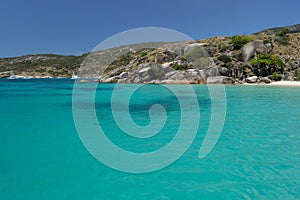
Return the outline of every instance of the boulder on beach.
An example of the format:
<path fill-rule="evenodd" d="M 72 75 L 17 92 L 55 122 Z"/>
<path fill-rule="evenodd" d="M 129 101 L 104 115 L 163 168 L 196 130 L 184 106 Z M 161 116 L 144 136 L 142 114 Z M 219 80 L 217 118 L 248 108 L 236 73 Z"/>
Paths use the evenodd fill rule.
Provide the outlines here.
<path fill-rule="evenodd" d="M 258 81 L 258 77 L 256 76 L 253 76 L 249 77 L 245 79 L 246 83 L 256 83 Z"/>
<path fill-rule="evenodd" d="M 232 79 L 226 76 L 216 76 L 212 77 L 208 77 L 206 81 L 207 84 L 227 84 L 232 83 Z"/>
<path fill-rule="evenodd" d="M 267 77 L 261 77 L 259 80 L 260 83 L 264 83 L 268 84 L 272 82 L 271 79 L 270 79 Z"/>

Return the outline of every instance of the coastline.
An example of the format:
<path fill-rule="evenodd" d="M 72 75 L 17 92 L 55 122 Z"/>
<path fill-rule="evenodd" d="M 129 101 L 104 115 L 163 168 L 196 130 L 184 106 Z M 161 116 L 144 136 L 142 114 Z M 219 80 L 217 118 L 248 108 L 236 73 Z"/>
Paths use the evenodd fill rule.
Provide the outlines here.
<path fill-rule="evenodd" d="M 262 83 L 245 83 L 241 85 L 252 86 L 276 86 L 291 87 L 300 87 L 300 81 L 274 81 L 276 82 L 272 82 L 268 84 Z"/>
<path fill-rule="evenodd" d="M 278 82 L 273 82 L 268 85 L 275 86 L 295 86 L 300 87 L 300 81 L 276 81 Z"/>
<path fill-rule="evenodd" d="M 239 86 L 237 85 L 246 86 L 274 86 L 293 87 L 300 87 L 300 81 L 273 81 L 275 82 L 267 83 L 248 83 L 234 84 L 222 83 L 225 85 L 232 85 Z M 218 84 L 220 83 L 202 83 L 204 82 L 199 83 L 194 81 L 172 81 L 164 80 L 166 81 L 157 82 L 153 82 L 143 83 L 146 84 L 193 84 L 198 85 L 196 84 L 203 85 L 207 85 L 205 84 L 211 85 Z M 103 81 L 103 82 L 98 80 L 95 78 L 77 78 L 77 81 L 78 79 L 80 83 L 97 82 L 102 83 L 110 83 L 127 84 L 125 83 L 120 83 L 112 81 L 108 82 Z M 60 79 L 65 80 L 69 79 L 72 80 L 76 80 L 74 79 L 64 77 L 60 77 L 56 78 L 50 77 L 46 76 L 48 77 L 41 77 L 17 78 L 12 80 L 20 80 L 39 79 Z M 6 78 L 0 79 L 5 80 L 9 80 Z M 129 84 L 135 84 L 133 83 L 126 83 Z"/>

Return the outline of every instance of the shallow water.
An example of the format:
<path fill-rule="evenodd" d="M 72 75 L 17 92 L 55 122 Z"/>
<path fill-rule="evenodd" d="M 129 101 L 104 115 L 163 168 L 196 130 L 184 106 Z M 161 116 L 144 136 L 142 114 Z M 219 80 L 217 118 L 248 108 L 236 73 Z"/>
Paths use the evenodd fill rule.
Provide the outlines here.
<path fill-rule="evenodd" d="M 198 152 L 208 127 L 211 114 L 211 103 L 206 86 L 198 85 L 192 86 L 197 94 L 201 117 L 197 136 L 188 150 L 176 161 L 162 170 L 143 174 L 133 174 L 116 171 L 99 162 L 86 150 L 77 133 L 72 114 L 72 91 L 74 82 L 70 80 L 35 80 L 0 80 L 0 123 L 1 127 L 0 138 L 0 199 L 297 199 L 300 194 L 300 88 L 287 87 L 239 86 L 226 86 L 227 104 L 227 113 L 224 128 L 216 146 L 205 159 L 198 159 Z M 160 133 L 150 139 L 137 139 L 124 134 L 114 122 L 109 101 L 114 85 L 110 84 L 98 85 L 96 96 L 96 111 L 99 122 L 109 139 L 121 148 L 138 153 L 157 150 L 171 141 L 175 134 L 180 122 L 180 112 L 177 98 L 165 88 L 155 85 L 147 85 L 136 92 L 131 98 L 130 111 L 133 119 L 138 125 L 145 126 L 150 122 L 148 112 L 151 105 L 158 103 L 164 106 L 168 115 L 165 126 Z M 189 94 L 185 94 L 185 85 L 178 85 L 178 90 L 183 97 L 189 98 Z M 124 110 L 126 106 L 121 99 L 117 106 L 118 112 Z M 124 89 L 131 86 L 124 85 Z M 82 107 L 86 106 L 83 100 Z"/>

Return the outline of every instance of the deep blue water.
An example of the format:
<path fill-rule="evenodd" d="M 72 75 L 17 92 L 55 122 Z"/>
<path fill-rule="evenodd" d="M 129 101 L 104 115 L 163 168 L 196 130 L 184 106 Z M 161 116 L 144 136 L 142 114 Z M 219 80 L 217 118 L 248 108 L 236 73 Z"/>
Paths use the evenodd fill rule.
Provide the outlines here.
<path fill-rule="evenodd" d="M 300 195 L 300 87 L 242 86 L 226 86 L 227 104 L 225 124 L 222 133 L 216 146 L 205 159 L 198 159 L 198 153 L 208 127 L 211 114 L 211 102 L 206 85 L 193 85 L 199 105 L 200 118 L 197 136 L 186 152 L 176 161 L 167 167 L 155 172 L 136 174 L 121 172 L 104 165 L 93 157 L 85 148 L 76 130 L 72 112 L 73 80 L 34 80 L 0 80 L 0 199 L 192 199 L 297 199 Z M 95 107 L 99 123 L 110 140 L 123 149 L 139 153 L 156 150 L 171 142 L 180 124 L 180 114 L 178 99 L 164 87 L 157 85 L 147 85 L 136 91 L 130 101 L 129 109 L 133 120 L 140 126 L 146 126 L 150 121 L 148 112 L 151 105 L 158 103 L 164 106 L 168 117 L 164 128 L 156 135 L 148 139 L 133 138 L 123 133 L 115 123 L 111 110 L 110 98 L 114 87 L 111 83 L 98 85 L 95 101 Z M 190 98 L 183 85 L 177 85 L 177 89 L 183 98 Z M 121 97 L 117 107 L 119 112 L 126 110 Z M 82 101 L 82 110 L 87 106 L 87 102 Z M 185 104 L 187 112 L 190 107 Z M 124 85 L 124 90 L 130 85 Z"/>

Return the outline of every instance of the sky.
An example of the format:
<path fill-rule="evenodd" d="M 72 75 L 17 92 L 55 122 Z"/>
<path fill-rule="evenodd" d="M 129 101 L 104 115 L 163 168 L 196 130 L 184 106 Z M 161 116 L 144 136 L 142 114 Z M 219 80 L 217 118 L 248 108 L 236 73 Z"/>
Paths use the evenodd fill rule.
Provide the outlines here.
<path fill-rule="evenodd" d="M 204 0 L 118 0 L 87 0 L 83 1 L 75 0 L 1 0 L 0 5 L 0 58 L 7 57 L 12 57 L 30 54 L 49 53 L 68 55 L 78 55 L 89 52 L 101 42 L 114 35 L 127 30 L 144 27 L 159 27 L 171 29 L 185 34 L 194 39 L 202 39 L 215 36 L 229 36 L 239 34 L 250 34 L 267 28 L 298 24 L 300 23 L 300 0 L 254 0 L 248 1 L 234 0 L 230 1 Z"/>

